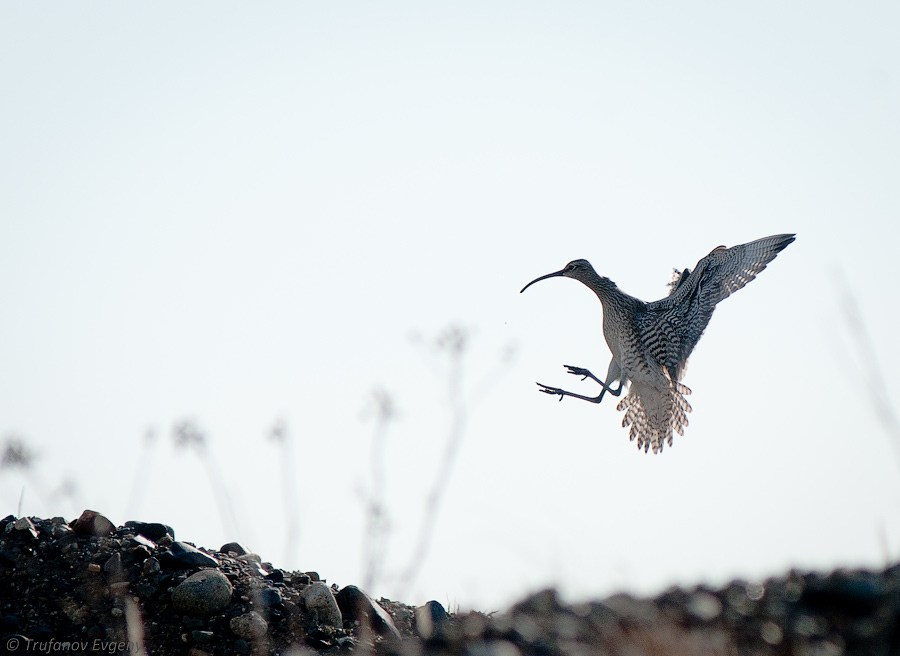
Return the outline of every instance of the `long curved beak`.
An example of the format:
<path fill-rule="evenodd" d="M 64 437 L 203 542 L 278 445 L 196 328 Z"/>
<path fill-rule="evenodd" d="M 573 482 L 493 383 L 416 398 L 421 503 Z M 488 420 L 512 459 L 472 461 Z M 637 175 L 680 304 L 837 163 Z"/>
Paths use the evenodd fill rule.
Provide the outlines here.
<path fill-rule="evenodd" d="M 564 275 L 564 269 L 559 271 L 555 272 L 539 277 L 534 280 L 530 282 L 524 287 L 521 289 L 520 293 L 524 292 L 527 288 L 536 283 L 543 280 L 553 277 L 559 277 Z"/>

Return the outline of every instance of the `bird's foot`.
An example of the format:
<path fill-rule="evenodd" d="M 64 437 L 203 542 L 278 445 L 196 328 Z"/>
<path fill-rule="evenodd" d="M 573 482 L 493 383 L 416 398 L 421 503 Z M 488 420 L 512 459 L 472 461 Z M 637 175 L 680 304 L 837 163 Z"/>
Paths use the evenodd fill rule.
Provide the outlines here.
<path fill-rule="evenodd" d="M 536 383 L 539 387 L 541 392 L 552 395 L 559 395 L 559 402 L 569 393 L 559 388 L 555 388 L 540 383 Z"/>
<path fill-rule="evenodd" d="M 597 380 L 595 376 L 588 370 L 584 368 L 567 365 L 563 365 L 567 368 L 569 374 L 582 376 L 582 380 L 585 380 L 590 377 L 595 380 Z"/>

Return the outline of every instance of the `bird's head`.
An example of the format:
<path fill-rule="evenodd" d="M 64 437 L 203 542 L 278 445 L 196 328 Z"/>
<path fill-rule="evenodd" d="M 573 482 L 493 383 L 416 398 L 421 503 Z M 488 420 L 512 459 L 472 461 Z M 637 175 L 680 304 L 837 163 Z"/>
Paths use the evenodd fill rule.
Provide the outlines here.
<path fill-rule="evenodd" d="M 580 281 L 584 283 L 591 278 L 596 278 L 597 275 L 591 264 L 586 259 L 578 259 L 570 262 L 561 270 L 539 277 L 527 284 L 520 292 L 524 292 L 528 287 L 542 280 L 553 277 L 569 277 Z"/>

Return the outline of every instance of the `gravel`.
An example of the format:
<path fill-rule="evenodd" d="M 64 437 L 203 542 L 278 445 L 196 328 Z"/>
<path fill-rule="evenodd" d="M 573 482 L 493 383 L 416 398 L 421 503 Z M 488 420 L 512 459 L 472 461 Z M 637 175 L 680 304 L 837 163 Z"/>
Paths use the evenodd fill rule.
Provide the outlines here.
<path fill-rule="evenodd" d="M 720 589 L 701 586 L 690 589 L 673 588 L 651 599 L 619 594 L 597 601 L 565 605 L 553 589 L 538 592 L 500 613 L 449 613 L 435 600 L 418 608 L 386 599 L 375 600 L 357 586 L 328 584 L 316 572 L 287 572 L 264 562 L 244 545 L 230 542 L 217 551 L 175 540 L 175 531 L 162 523 L 130 522 L 118 528 L 101 513 L 86 510 L 77 520 L 5 517 L 0 523 L 0 653 L 58 652 L 81 653 L 187 654 L 194 656 L 337 654 L 357 650 L 402 656 L 451 655 L 458 656 L 646 655 L 871 656 L 900 654 L 900 565 L 882 571 L 842 570 L 826 573 L 792 571 L 764 581 L 735 581 Z"/>

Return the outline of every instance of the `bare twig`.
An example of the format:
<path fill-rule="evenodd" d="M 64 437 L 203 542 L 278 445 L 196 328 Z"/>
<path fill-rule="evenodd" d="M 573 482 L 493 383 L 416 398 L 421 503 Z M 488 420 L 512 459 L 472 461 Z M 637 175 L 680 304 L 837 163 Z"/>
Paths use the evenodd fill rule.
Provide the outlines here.
<path fill-rule="evenodd" d="M 386 480 L 385 473 L 385 462 L 386 440 L 389 423 L 397 417 L 397 411 L 390 393 L 377 388 L 372 395 L 372 402 L 374 406 L 375 424 L 370 461 L 372 482 L 366 505 L 365 547 L 364 590 L 371 590 L 378 578 L 380 566 L 384 561 L 389 523 L 385 506 Z"/>
<path fill-rule="evenodd" d="M 39 457 L 36 451 L 29 446 L 24 438 L 13 435 L 6 438 L 2 456 L 0 456 L 0 470 L 18 470 L 24 479 L 27 486 L 32 488 L 40 503 L 49 509 L 48 498 L 35 466 Z M 24 504 L 25 488 L 23 487 L 19 500 L 18 515 L 22 516 L 22 509 Z"/>
<path fill-rule="evenodd" d="M 139 513 L 141 497 L 147 487 L 146 483 L 151 477 L 153 454 L 157 441 L 157 430 L 151 427 L 145 431 L 142 441 L 142 448 L 135 466 L 136 470 L 131 491 L 125 509 L 125 517 L 136 517 Z"/>
<path fill-rule="evenodd" d="M 436 477 L 425 503 L 424 514 L 417 540 L 409 562 L 400 579 L 401 590 L 411 587 L 419 571 L 426 558 L 434 532 L 441 503 L 449 482 L 464 433 L 467 417 L 463 393 L 463 356 L 467 347 L 468 336 L 465 330 L 458 326 L 451 326 L 438 336 L 435 344 L 438 351 L 448 354 L 450 359 L 450 371 L 448 379 L 448 394 L 451 412 L 450 426 Z"/>
<path fill-rule="evenodd" d="M 291 558 L 297 550 L 300 530 L 300 521 L 294 484 L 295 478 L 291 469 L 293 465 L 292 440 L 286 424 L 283 419 L 278 419 L 269 433 L 269 439 L 277 444 L 281 450 L 282 480 L 286 519 L 285 554 L 285 562 L 291 562 Z"/>
<path fill-rule="evenodd" d="M 239 537 L 239 525 L 237 521 L 230 495 L 224 477 L 214 461 L 208 447 L 206 436 L 192 420 L 184 420 L 175 424 L 173 432 L 176 448 L 194 449 L 205 466 L 215 500 L 219 508 L 225 534 L 229 536 Z"/>
<path fill-rule="evenodd" d="M 836 269 L 833 273 L 839 303 L 848 332 L 857 348 L 863 369 L 863 381 L 869 393 L 868 397 L 873 407 L 876 416 L 889 437 L 900 467 L 900 419 L 889 395 L 886 381 L 880 365 L 879 358 L 869 333 L 855 294 L 850 289 L 841 271 Z"/>

